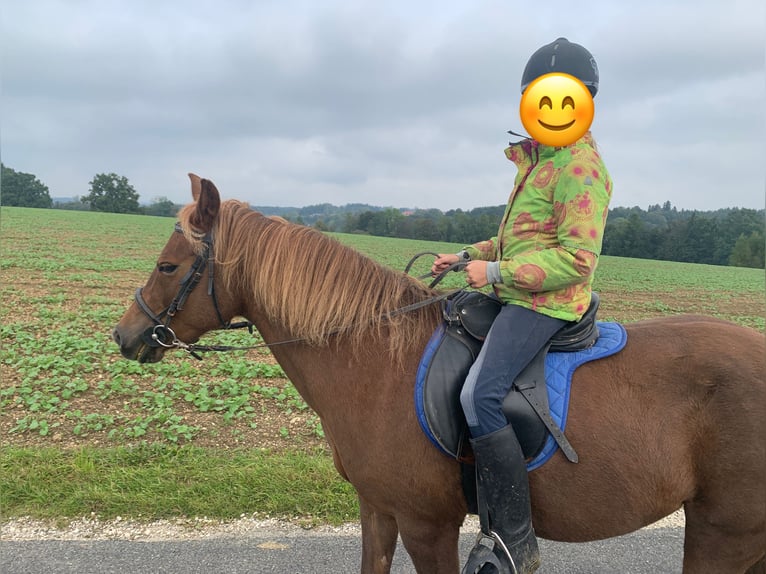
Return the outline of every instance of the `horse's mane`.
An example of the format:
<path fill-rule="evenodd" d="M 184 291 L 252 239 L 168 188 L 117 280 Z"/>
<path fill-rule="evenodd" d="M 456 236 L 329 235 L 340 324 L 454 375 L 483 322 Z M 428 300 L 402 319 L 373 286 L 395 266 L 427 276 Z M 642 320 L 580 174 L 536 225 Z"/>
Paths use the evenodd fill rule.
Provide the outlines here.
<path fill-rule="evenodd" d="M 314 229 L 265 217 L 241 201 L 228 200 L 222 202 L 214 232 L 214 245 L 216 261 L 221 270 L 219 276 L 229 288 L 249 292 L 254 301 L 267 313 L 269 320 L 286 328 L 292 336 L 306 339 L 310 344 L 325 344 L 330 336 L 339 333 L 359 346 L 374 329 L 395 356 L 431 334 L 439 310 L 438 305 L 431 305 L 416 311 L 389 316 L 392 311 L 433 296 L 433 292 L 417 280 L 384 266 Z M 192 231 L 189 222 L 193 204 L 179 212 L 179 220 L 188 240 L 199 243 L 198 235 Z"/>

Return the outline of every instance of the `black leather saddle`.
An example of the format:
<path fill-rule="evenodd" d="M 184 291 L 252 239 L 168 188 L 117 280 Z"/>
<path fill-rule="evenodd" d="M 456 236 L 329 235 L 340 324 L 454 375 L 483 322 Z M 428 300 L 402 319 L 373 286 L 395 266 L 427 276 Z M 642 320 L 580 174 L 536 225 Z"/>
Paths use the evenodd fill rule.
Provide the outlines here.
<path fill-rule="evenodd" d="M 425 355 L 421 365 L 423 380 L 418 382 L 419 392 L 423 394 L 418 399 L 419 417 L 425 432 L 441 451 L 461 461 L 466 461 L 467 427 L 459 398 L 463 383 L 502 304 L 497 298 L 478 292 L 462 291 L 444 302 L 445 327 L 442 337 L 434 342 L 429 357 Z M 590 307 L 580 321 L 569 323 L 555 335 L 518 377 L 503 404 L 504 413 L 514 429 L 526 458 L 532 460 L 543 448 L 549 432 L 570 461 L 577 462 L 577 455 L 563 433 L 550 416 L 545 378 L 545 356 L 550 349 L 557 352 L 578 351 L 591 347 L 599 337 L 596 316 L 599 303 L 599 296 L 593 292 Z"/>

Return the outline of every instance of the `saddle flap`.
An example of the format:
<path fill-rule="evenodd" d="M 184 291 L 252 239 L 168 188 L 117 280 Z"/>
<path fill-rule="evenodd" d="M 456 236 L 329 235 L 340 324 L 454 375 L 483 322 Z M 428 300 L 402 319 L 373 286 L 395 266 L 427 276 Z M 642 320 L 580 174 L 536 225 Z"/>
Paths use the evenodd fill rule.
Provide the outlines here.
<path fill-rule="evenodd" d="M 437 330 L 429 343 L 419 366 L 415 394 L 418 419 L 424 433 L 439 450 L 454 458 L 459 458 L 463 442 L 467 429 L 459 398 L 462 386 L 469 369 L 480 351 L 481 343 L 465 335 L 463 329 L 456 325 L 446 327 L 443 325 Z"/>
<path fill-rule="evenodd" d="M 507 420 L 512 422 L 514 430 L 524 453 L 525 458 L 530 459 L 538 455 L 543 448 L 547 437 L 547 429 L 542 425 L 538 415 L 521 392 L 511 392 L 506 395 L 502 407 Z M 516 390 L 523 390 L 533 393 L 536 402 L 542 409 L 548 410 L 549 400 L 545 377 L 545 362 L 548 350 L 545 346 L 536 356 L 517 378 L 514 384 Z"/>

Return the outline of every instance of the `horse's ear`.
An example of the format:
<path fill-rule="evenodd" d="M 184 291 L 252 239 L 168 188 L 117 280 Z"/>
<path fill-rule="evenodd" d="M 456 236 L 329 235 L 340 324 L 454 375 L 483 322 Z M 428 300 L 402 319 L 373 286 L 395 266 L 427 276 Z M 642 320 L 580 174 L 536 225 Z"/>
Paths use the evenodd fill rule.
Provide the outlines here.
<path fill-rule="evenodd" d="M 193 201 L 197 201 L 201 192 L 201 178 L 195 174 L 189 173 L 188 175 L 191 181 L 192 193 Z"/>
<path fill-rule="evenodd" d="M 190 219 L 190 224 L 199 231 L 203 232 L 207 232 L 211 230 L 218 215 L 221 201 L 219 192 L 211 180 L 202 179 L 195 175 L 189 174 L 192 181 L 192 192 L 196 203 L 195 210 Z"/>

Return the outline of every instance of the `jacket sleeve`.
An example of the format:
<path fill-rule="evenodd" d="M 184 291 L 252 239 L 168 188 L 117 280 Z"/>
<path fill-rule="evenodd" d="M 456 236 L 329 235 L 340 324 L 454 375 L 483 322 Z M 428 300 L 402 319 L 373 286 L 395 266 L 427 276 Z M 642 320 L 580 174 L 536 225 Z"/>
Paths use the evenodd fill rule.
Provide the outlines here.
<path fill-rule="evenodd" d="M 497 237 L 492 238 L 463 248 L 473 260 L 495 261 L 497 257 Z"/>
<path fill-rule="evenodd" d="M 556 218 L 558 244 L 547 248 L 540 248 L 516 255 L 512 259 L 501 261 L 500 272 L 504 283 L 522 289 L 534 292 L 556 290 L 586 281 L 596 268 L 602 244 L 603 234 L 610 197 L 611 183 L 605 170 L 601 174 L 595 164 L 590 162 L 573 162 L 562 171 L 554 193 L 554 214 Z"/>

